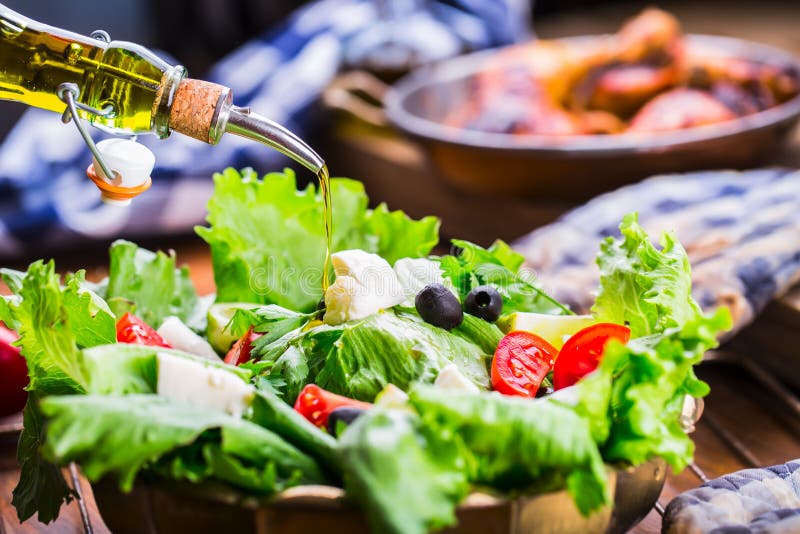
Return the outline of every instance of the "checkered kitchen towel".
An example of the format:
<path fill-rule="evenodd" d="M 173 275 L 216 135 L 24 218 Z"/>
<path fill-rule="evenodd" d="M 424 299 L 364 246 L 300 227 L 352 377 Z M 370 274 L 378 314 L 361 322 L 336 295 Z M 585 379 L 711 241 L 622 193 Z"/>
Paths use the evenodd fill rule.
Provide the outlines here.
<path fill-rule="evenodd" d="M 800 532 L 800 459 L 785 464 L 759 469 L 748 469 L 729 474 L 710 481 L 697 488 L 683 493 L 670 502 L 664 515 L 662 534 L 787 534 Z"/>
<path fill-rule="evenodd" d="M 288 161 L 276 152 L 234 136 L 226 136 L 216 148 L 176 134 L 163 142 L 149 136 L 139 138 L 157 155 L 151 190 L 137 198 L 129 210 L 101 204 L 97 190 L 84 174 L 91 157 L 73 126 L 62 125 L 57 114 L 32 109 L 21 119 L 0 148 L 0 258 L 37 254 L 83 242 L 88 238 L 105 239 L 187 231 L 205 218 L 205 202 L 212 189 L 211 174 L 224 168 L 252 166 L 261 173 L 282 168 Z M 208 79 L 232 88 L 238 105 L 246 106 L 282 124 L 301 136 L 310 133 L 310 107 L 340 68 L 346 43 L 378 21 L 377 2 L 366 0 L 320 0 L 296 12 L 285 24 L 242 46 L 211 69 Z M 451 34 L 452 41 L 467 49 L 479 49 L 511 43 L 524 37 L 525 17 L 523 0 L 439 0 L 426 3 L 425 13 L 417 13 Z"/>
<path fill-rule="evenodd" d="M 568 213 L 552 224 L 536 230 L 515 243 L 514 247 L 526 256 L 526 266 L 535 272 L 544 288 L 577 311 L 586 313 L 594 301 L 599 273 L 594 261 L 602 238 L 618 234 L 618 225 L 625 213 L 639 211 L 640 221 L 654 240 L 665 230 L 674 231 L 686 249 L 692 265 L 694 296 L 705 310 L 727 305 L 733 314 L 734 328 L 729 335 L 751 322 L 772 299 L 779 296 L 800 280 L 800 171 L 784 169 L 760 169 L 745 172 L 715 171 L 659 176 L 607 193 Z"/>

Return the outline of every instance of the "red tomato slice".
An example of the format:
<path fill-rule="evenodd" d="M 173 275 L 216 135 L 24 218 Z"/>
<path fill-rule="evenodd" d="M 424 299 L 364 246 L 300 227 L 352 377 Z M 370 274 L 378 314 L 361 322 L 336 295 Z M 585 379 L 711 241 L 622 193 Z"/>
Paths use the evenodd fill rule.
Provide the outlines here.
<path fill-rule="evenodd" d="M 233 346 L 224 358 L 224 362 L 228 364 L 237 366 L 250 360 L 251 358 L 251 353 L 254 341 L 264 334 L 254 333 L 252 326 Z"/>
<path fill-rule="evenodd" d="M 316 426 L 325 428 L 330 414 L 334 409 L 345 406 L 349 406 L 367 409 L 372 408 L 371 404 L 359 401 L 335 394 L 325 390 L 314 384 L 310 384 L 305 386 L 299 395 L 294 406 L 295 410 Z"/>
<path fill-rule="evenodd" d="M 512 331 L 501 340 L 496 350 L 492 364 L 491 375 L 494 390 L 506 395 L 529 397 L 534 397 L 542 381 L 551 368 L 559 351 L 548 342 L 535 334 L 524 331 Z"/>
<path fill-rule="evenodd" d="M 558 390 L 573 385 L 584 376 L 596 370 L 605 347 L 609 340 L 614 339 L 624 344 L 630 340 L 630 329 L 626 326 L 610 323 L 598 323 L 582 329 L 569 338 L 561 349 L 554 367 L 554 389 Z"/>
<path fill-rule="evenodd" d="M 117 322 L 116 328 L 117 332 L 117 341 L 120 343 L 134 344 L 150 346 L 157 346 L 167 348 L 172 348 L 158 333 L 143 321 L 127 311 Z"/>

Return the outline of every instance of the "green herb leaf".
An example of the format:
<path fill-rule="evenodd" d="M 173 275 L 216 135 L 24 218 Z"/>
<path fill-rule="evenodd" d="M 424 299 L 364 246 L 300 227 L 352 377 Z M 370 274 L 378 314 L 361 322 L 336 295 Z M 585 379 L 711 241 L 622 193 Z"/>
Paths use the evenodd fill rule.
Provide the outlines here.
<path fill-rule="evenodd" d="M 237 309 L 229 323 L 225 328 L 235 337 L 240 338 L 252 327 L 255 332 L 263 334 L 258 340 L 258 344 L 265 345 L 271 343 L 292 331 L 302 327 L 319 313 L 313 312 L 306 314 L 298 313 L 276 305 L 268 305 L 252 309 Z"/>
<path fill-rule="evenodd" d="M 572 313 L 569 309 L 548 295 L 535 284 L 533 273 L 519 269 L 523 261 L 523 257 L 514 251 L 505 243 L 498 240 L 488 250 L 464 240 L 452 240 L 453 245 L 460 249 L 459 254 L 445 256 L 439 259 L 445 277 L 450 279 L 459 293 L 462 301 L 471 290 L 480 285 L 493 285 L 503 297 L 503 313 L 522 312 L 548 313 L 556 315 Z"/>
<path fill-rule="evenodd" d="M 73 491 L 67 484 L 59 467 L 42 459 L 40 452 L 44 437 L 41 414 L 38 408 L 38 394 L 31 392 L 23 414 L 23 429 L 17 449 L 17 460 L 20 466 L 20 481 L 14 489 L 11 504 L 16 508 L 19 521 L 23 522 L 38 513 L 38 520 L 43 523 L 49 523 L 58 518 L 62 504 L 70 502 L 75 495 Z"/>

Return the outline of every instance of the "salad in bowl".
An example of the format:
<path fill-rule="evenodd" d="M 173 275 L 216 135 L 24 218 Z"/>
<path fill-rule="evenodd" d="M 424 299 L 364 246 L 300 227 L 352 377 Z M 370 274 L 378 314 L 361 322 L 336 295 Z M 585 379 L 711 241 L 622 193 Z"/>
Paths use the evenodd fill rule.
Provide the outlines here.
<path fill-rule="evenodd" d="M 72 493 L 59 468 L 75 461 L 90 481 L 109 480 L 128 492 L 137 480 L 215 483 L 264 499 L 298 485 L 338 486 L 363 511 L 373 532 L 419 533 L 454 525 L 457 507 L 475 490 L 510 497 L 566 490 L 584 516 L 612 504 L 608 466 L 635 466 L 660 457 L 677 471 L 692 461 L 693 444 L 680 423 L 685 399 L 709 393 L 692 369 L 731 322 L 726 309 L 705 315 L 691 296 L 690 266 L 684 249 L 669 233 L 655 247 L 631 213 L 620 224 L 621 235 L 602 242 L 597 260 L 602 274 L 592 315 L 577 316 L 538 287 L 521 256 L 500 240 L 488 248 L 454 239 L 450 254 L 431 254 L 439 239 L 437 218 L 414 220 L 382 204 L 371 210 L 360 182 L 333 178 L 332 285 L 322 288 L 326 249 L 322 199 L 312 186 L 298 192 L 292 172 L 258 175 L 229 169 L 215 176 L 215 193 L 208 205 L 208 226 L 196 230 L 210 247 L 217 293 L 201 297 L 172 253 L 152 252 L 124 240 L 111 245 L 108 278 L 90 284 L 81 272 L 59 276 L 53 262 L 35 261 L 26 272 L 3 270 L 1 275 L 13 294 L 0 300 L 0 321 L 20 335 L 15 343 L 28 364 L 30 384 L 18 454 L 23 473 L 12 498 L 21 519 L 53 520 Z"/>

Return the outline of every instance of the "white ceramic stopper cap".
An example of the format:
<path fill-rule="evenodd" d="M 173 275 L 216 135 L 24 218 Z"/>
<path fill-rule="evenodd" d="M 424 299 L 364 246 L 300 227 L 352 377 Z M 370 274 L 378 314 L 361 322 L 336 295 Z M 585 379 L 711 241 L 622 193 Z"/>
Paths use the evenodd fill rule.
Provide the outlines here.
<path fill-rule="evenodd" d="M 155 164 L 155 156 L 147 147 L 134 141 L 126 139 L 107 139 L 97 143 L 97 147 L 105 162 L 114 173 L 119 173 L 119 177 L 107 177 L 98 161 L 93 157 L 94 172 L 100 177 L 106 179 L 115 185 L 125 187 L 136 187 L 142 185 L 151 174 Z"/>

